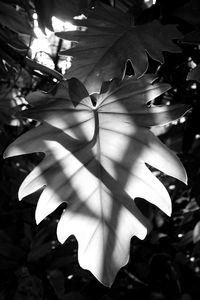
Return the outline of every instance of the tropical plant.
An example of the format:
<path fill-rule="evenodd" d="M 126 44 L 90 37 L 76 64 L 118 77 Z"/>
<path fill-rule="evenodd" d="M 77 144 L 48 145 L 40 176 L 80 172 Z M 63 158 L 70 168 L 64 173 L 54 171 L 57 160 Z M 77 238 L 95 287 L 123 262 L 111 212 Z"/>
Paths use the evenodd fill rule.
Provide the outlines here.
<path fill-rule="evenodd" d="M 184 279 L 181 274 L 182 265 L 187 265 L 187 255 L 194 264 L 192 268 L 193 276 L 197 282 L 200 276 L 199 232 L 199 158 L 197 150 L 199 146 L 198 98 L 199 94 L 199 23 L 196 13 L 200 8 L 197 1 L 185 1 L 184 5 L 178 0 L 168 6 L 164 0 L 150 1 L 137 0 L 113 1 L 52 1 L 51 5 L 45 1 L 11 1 L 0 1 L 0 38 L 2 45 L 0 52 L 1 100 L 1 113 L 2 151 L 5 159 L 2 164 L 2 216 L 17 215 L 10 224 L 16 226 L 16 230 L 12 229 L 2 221 L 1 239 L 5 246 L 0 247 L 0 254 L 6 279 L 1 292 L 3 299 L 30 299 L 80 299 L 93 297 L 88 294 L 92 282 L 100 288 L 99 299 L 114 299 L 118 286 L 123 292 L 122 297 L 129 295 L 123 289 L 131 283 L 131 289 L 137 289 L 137 285 L 145 287 L 145 291 L 139 293 L 138 299 L 196 299 L 196 292 L 192 293 L 192 288 L 184 289 Z M 32 46 L 35 40 L 35 12 L 40 26 L 44 33 L 47 28 L 53 31 L 52 15 L 74 24 L 73 30 L 57 31 L 51 41 L 58 43 L 56 51 L 42 54 L 41 58 L 33 57 Z M 16 288 L 8 293 L 5 286 L 11 284 L 10 270 L 15 270 Z M 110 293 L 95 281 L 94 276 L 106 287 L 116 282 Z M 71 61 L 62 74 L 60 62 L 69 61 L 70 56 Z M 38 227 L 34 227 L 33 212 L 36 206 L 35 216 Z M 18 187 L 18 198 L 23 200 L 20 206 L 16 200 Z M 16 251 L 16 258 L 11 264 L 10 259 Z M 44 59 L 54 67 L 43 65 Z M 140 243 L 137 238 L 144 239 L 148 233 L 147 239 Z M 159 264 L 165 267 L 163 272 L 159 270 Z M 71 277 L 74 287 L 70 288 Z M 171 218 L 165 216 L 157 208 L 163 212 Z M 5 261 L 10 263 L 7 269 Z M 189 179 L 189 186 L 184 185 Z"/>

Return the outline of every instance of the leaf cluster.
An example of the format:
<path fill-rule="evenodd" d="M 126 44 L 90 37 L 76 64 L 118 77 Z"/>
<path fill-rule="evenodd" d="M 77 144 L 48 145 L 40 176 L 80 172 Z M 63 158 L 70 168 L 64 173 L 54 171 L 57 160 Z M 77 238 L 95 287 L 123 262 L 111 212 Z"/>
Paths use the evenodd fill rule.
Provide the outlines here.
<path fill-rule="evenodd" d="M 1 161 L 2 179 L 0 189 L 2 194 L 0 240 L 1 295 L 2 299 L 105 299 L 198 299 L 200 270 L 199 259 L 199 169 L 199 107 L 200 83 L 199 21 L 197 15 L 200 9 L 198 1 L 174 1 L 170 3 L 164 0 L 146 2 L 138 0 L 130 1 L 52 1 L 52 6 L 45 1 L 12 1 L 0 1 L 0 79 L 1 83 L 0 102 L 1 152 L 8 156 L 23 155 Z M 53 58 L 55 69 L 51 69 L 31 59 L 31 45 L 34 38 L 33 12 L 37 12 L 39 25 L 44 32 L 46 27 L 52 30 L 51 16 L 56 16 L 77 26 L 77 30 L 55 33 L 58 38 L 58 50 Z M 61 74 L 57 62 L 71 55 L 71 67 Z M 129 259 L 129 264 L 121 269 L 111 289 L 101 286 L 93 276 L 109 287 L 113 281 L 117 272 Z M 63 49 L 60 38 L 71 42 L 71 49 Z M 188 187 L 175 179 L 186 181 L 183 164 L 188 174 Z M 141 243 L 133 235 L 144 239 L 147 227 L 150 231 L 146 239 Z M 166 217 L 157 207 L 169 215 L 171 211 L 170 196 L 172 200 L 172 218 Z M 24 199 L 23 203 L 17 204 L 17 192 L 20 186 L 19 197 Z M 35 227 L 34 212 L 36 206 L 36 219 L 40 226 Z M 185 117 L 180 118 L 189 106 L 190 110 Z M 82 14 L 82 18 L 73 18 Z M 165 144 L 175 152 L 170 151 Z"/>

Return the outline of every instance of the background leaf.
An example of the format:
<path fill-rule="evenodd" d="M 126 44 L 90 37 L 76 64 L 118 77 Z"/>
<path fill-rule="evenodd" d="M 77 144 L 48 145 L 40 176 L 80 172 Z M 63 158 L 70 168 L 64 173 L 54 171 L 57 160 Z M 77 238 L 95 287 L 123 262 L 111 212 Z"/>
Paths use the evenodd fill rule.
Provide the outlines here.
<path fill-rule="evenodd" d="M 34 0 L 35 5 L 37 14 L 38 14 L 38 19 L 40 27 L 41 27 L 44 31 L 45 27 L 53 31 L 51 18 L 54 16 L 64 21 L 72 21 L 74 16 L 78 15 L 81 9 L 82 9 L 88 6 L 90 1 L 88 0 L 76 0 L 72 1 L 68 0 L 51 0 L 51 6 L 47 1 L 43 0 Z"/>
<path fill-rule="evenodd" d="M 200 222 L 198 222 L 195 226 L 193 232 L 193 242 L 196 243 L 199 241 L 200 241 Z"/>
<path fill-rule="evenodd" d="M 192 80 L 200 82 L 200 64 L 198 65 L 193 69 L 190 71 L 187 77 L 187 80 Z"/>
<path fill-rule="evenodd" d="M 2 25 L 7 27 L 15 32 L 20 33 L 28 34 L 28 35 L 32 34 L 32 29 L 29 22 L 27 15 L 22 11 L 18 11 L 12 6 L 8 4 L 1 2 L 0 3 L 0 22 Z"/>
<path fill-rule="evenodd" d="M 98 3 L 93 10 L 86 10 L 85 13 L 88 19 L 74 21 L 74 25 L 84 26 L 85 30 L 72 31 L 57 33 L 57 36 L 72 41 L 78 42 L 76 46 L 68 50 L 62 51 L 60 55 L 68 55 L 73 57 L 71 68 L 66 73 L 66 78 L 76 77 L 84 84 L 90 93 L 99 92 L 102 82 L 110 80 L 116 77 L 121 79 L 123 77 L 127 60 L 131 61 L 136 77 L 140 77 L 147 71 L 148 65 L 148 59 L 147 52 L 151 58 L 161 63 L 165 62 L 161 51 L 180 52 L 180 48 L 171 41 L 174 39 L 179 39 L 181 35 L 174 25 L 161 25 L 157 20 L 143 25 L 135 26 L 131 17 L 131 15 L 123 13 L 120 10 Z"/>

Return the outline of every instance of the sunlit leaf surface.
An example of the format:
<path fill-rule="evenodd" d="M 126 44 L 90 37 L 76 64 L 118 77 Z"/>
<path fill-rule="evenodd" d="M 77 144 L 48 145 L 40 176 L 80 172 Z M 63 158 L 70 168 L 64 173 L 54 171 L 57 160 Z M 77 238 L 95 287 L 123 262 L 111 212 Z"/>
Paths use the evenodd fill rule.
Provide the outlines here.
<path fill-rule="evenodd" d="M 59 222 L 57 231 L 58 239 L 62 244 L 70 235 L 74 235 L 78 241 L 78 258 L 81 266 L 89 270 L 104 284 L 110 286 L 120 268 L 129 261 L 130 238 L 134 235 L 141 239 L 145 238 L 148 227 L 148 222 L 141 213 L 134 203 L 135 197 L 142 197 L 158 207 L 167 214 L 171 215 L 171 202 L 167 191 L 161 183 L 150 171 L 146 163 L 186 183 L 186 173 L 179 159 L 149 130 L 150 126 L 162 125 L 180 117 L 186 110 L 185 106 L 171 106 L 159 107 L 152 104 L 152 100 L 169 89 L 169 85 L 156 83 L 152 85 L 152 77 L 146 75 L 140 79 L 126 78 L 122 81 L 114 80 L 104 87 L 102 93 L 96 96 L 96 105 L 94 106 L 84 87 L 77 79 L 62 82 L 50 93 L 34 92 L 26 99 L 34 107 L 21 113 L 25 117 L 41 121 L 40 125 L 21 136 L 6 149 L 5 157 L 37 152 L 45 152 L 45 158 L 26 178 L 20 187 L 19 194 L 20 199 L 32 193 L 42 187 L 46 186 L 39 199 L 36 211 L 37 224 L 64 202 L 68 204 L 67 208 L 63 213 Z"/>
<path fill-rule="evenodd" d="M 87 19 L 74 21 L 75 25 L 83 26 L 84 30 L 62 32 L 57 34 L 60 38 L 78 42 L 76 46 L 60 53 L 73 57 L 72 65 L 66 74 L 66 78 L 76 77 L 83 82 L 90 93 L 99 92 L 102 82 L 112 79 L 116 77 L 122 79 L 126 63 L 129 58 L 131 62 L 137 78 L 146 72 L 148 65 L 148 58 L 147 53 L 155 60 L 161 63 L 165 62 L 161 51 L 180 52 L 180 48 L 174 44 L 172 40 L 182 37 L 174 25 L 162 25 L 157 21 L 138 26 L 135 26 L 133 20 L 130 15 L 124 13 L 117 9 L 99 3 L 94 10 L 86 10 Z"/>

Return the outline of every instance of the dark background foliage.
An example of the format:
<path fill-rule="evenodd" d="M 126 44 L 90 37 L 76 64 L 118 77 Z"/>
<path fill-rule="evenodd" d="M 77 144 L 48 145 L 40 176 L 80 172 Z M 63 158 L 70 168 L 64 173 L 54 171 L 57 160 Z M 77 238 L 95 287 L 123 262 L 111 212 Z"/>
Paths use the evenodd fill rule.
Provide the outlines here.
<path fill-rule="evenodd" d="M 19 203 L 17 197 L 18 189 L 23 179 L 43 157 L 41 153 L 3 160 L 3 151 L 15 138 L 35 125 L 34 121 L 17 118 L 17 112 L 28 106 L 24 97 L 31 91 L 39 89 L 48 90 L 59 78 L 58 53 L 62 47 L 60 39 L 56 40 L 56 50 L 51 56 L 54 66 L 54 71 L 39 64 L 36 59 L 31 59 L 31 44 L 34 37 L 32 13 L 37 12 L 39 25 L 44 32 L 46 27 L 52 30 L 51 16 L 55 16 L 61 19 L 70 21 L 81 9 L 95 4 L 95 1 L 83 0 L 69 1 L 65 0 L 53 1 L 37 0 L 0 0 L 0 149 L 1 153 L 0 208 L 0 300 L 30 300 L 98 299 L 105 300 L 117 299 L 162 300 L 166 299 L 179 300 L 199 299 L 200 291 L 200 129 L 200 51 L 200 5 L 198 0 L 159 0 L 153 5 L 153 1 L 133 0 L 101 0 L 106 4 L 115 6 L 123 11 L 133 14 L 136 24 L 142 24 L 158 18 L 163 24 L 177 24 L 184 37 L 177 42 L 183 53 L 177 54 L 164 53 L 165 63 L 160 65 L 149 58 L 149 72 L 157 74 L 158 80 L 171 83 L 172 89 L 156 100 L 156 104 L 169 104 L 185 103 L 191 107 L 189 113 L 178 121 L 155 132 L 163 142 L 178 153 L 188 173 L 189 182 L 187 186 L 154 170 L 155 173 L 167 188 L 171 196 L 173 205 L 173 213 L 171 218 L 167 217 L 157 209 L 144 201 L 137 202 L 142 212 L 153 222 L 152 231 L 143 242 L 133 237 L 131 245 L 131 255 L 129 264 L 120 271 L 111 289 L 105 288 L 88 272 L 79 267 L 77 259 L 77 242 L 73 236 L 62 245 L 59 244 L 56 237 L 56 226 L 64 206 L 61 206 L 38 226 L 35 225 L 34 212 L 40 190 Z M 134 74 L 131 66 L 128 62 L 126 74 Z"/>

